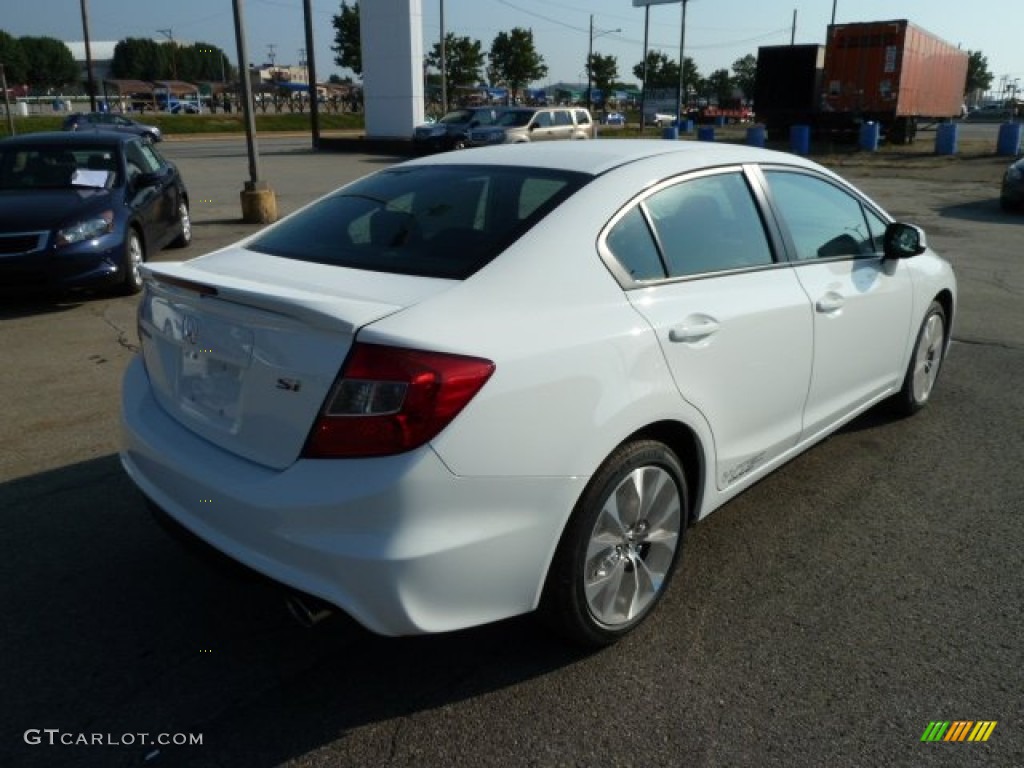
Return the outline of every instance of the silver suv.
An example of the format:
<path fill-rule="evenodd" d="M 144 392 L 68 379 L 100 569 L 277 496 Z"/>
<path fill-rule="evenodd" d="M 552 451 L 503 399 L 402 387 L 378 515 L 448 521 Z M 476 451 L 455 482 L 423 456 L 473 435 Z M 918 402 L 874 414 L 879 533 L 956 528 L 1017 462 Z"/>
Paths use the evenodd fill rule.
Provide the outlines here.
<path fill-rule="evenodd" d="M 491 125 L 474 128 L 469 134 L 469 146 L 482 146 L 506 143 L 519 143 L 554 140 L 594 139 L 594 124 L 588 109 L 572 107 L 534 107 L 508 109 Z"/>

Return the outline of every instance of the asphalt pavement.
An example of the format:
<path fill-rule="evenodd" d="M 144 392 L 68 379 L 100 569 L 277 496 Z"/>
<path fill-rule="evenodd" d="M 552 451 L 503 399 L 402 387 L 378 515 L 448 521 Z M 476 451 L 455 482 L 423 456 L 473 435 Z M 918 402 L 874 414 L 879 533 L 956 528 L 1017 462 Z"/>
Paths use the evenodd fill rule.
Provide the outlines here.
<path fill-rule="evenodd" d="M 0 766 L 296 766 L 815 766 L 1024 766 L 1024 483 L 1024 310 L 1024 217 L 999 213 L 996 192 L 1003 159 L 898 158 L 837 161 L 837 168 L 898 216 L 924 224 L 932 245 L 954 263 L 961 282 L 955 342 L 929 408 L 905 421 L 876 408 L 763 481 L 689 531 L 679 575 L 653 617 L 619 645 L 588 655 L 559 645 L 527 618 L 435 637 L 386 639 L 371 635 L 339 617 L 308 632 L 286 616 L 280 590 L 187 545 L 155 523 L 116 460 L 120 376 L 136 348 L 133 298 L 100 298 L 0 305 L 4 416 L 0 460 L 0 601 L 6 616 L 0 639 Z M 239 194 L 249 168 L 242 140 L 166 142 L 162 150 L 182 168 L 194 199 L 195 243 L 157 258 L 190 258 L 256 230 L 240 222 Z M 284 214 L 339 184 L 392 162 L 388 157 L 313 154 L 301 138 L 264 141 L 260 164 Z M 996 721 L 986 743 L 920 741 L 934 721 Z"/>

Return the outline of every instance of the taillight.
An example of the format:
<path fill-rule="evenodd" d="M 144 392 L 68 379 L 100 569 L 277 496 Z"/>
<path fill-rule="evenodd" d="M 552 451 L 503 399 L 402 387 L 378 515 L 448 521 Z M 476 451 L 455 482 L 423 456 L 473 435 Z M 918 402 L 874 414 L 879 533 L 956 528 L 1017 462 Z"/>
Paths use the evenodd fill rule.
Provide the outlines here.
<path fill-rule="evenodd" d="M 493 373 L 495 366 L 491 361 L 465 356 L 369 344 L 356 343 L 308 439 L 304 453 L 307 458 L 327 458 L 383 456 L 401 453 L 423 445 L 443 430 L 477 393 Z"/>

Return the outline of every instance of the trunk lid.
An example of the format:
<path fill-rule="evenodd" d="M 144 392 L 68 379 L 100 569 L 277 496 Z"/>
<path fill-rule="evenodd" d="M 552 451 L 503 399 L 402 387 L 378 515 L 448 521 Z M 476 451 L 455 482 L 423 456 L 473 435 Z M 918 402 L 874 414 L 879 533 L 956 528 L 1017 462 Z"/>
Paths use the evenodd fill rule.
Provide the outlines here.
<path fill-rule="evenodd" d="M 150 385 L 162 408 L 185 427 L 222 448 L 259 464 L 283 470 L 296 460 L 360 328 L 450 287 L 454 281 L 370 272 L 290 260 L 235 248 L 189 262 L 151 264 L 142 269 L 148 278 L 139 309 L 139 332 Z"/>

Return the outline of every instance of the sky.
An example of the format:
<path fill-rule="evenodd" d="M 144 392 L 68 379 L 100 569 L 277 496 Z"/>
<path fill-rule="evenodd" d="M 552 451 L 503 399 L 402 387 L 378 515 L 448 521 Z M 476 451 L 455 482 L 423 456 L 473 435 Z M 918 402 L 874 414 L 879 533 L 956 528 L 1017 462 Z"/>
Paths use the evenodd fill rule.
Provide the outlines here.
<path fill-rule="evenodd" d="M 795 43 L 823 43 L 834 6 L 837 23 L 905 18 L 965 50 L 979 50 L 986 55 L 997 88 L 1004 76 L 1024 89 L 1024 45 L 1020 44 L 1024 20 L 1024 3 L 1014 0 L 792 0 L 686 0 L 685 55 L 694 59 L 703 76 L 725 67 L 746 54 L 756 54 L 758 46 L 790 43 L 796 12 Z M 645 11 L 628 0 L 422 0 L 424 51 L 428 51 L 440 36 L 440 9 L 443 1 L 446 31 L 480 41 L 485 52 L 497 33 L 521 26 L 533 30 L 536 47 L 550 70 L 546 79 L 534 85 L 583 81 L 592 15 L 595 53 L 617 56 L 620 79 L 631 83 L 633 66 L 642 60 Z M 232 0 L 86 0 L 90 19 L 90 36 L 93 41 L 114 41 L 128 37 L 173 38 L 185 42 L 203 41 L 221 47 L 234 63 L 236 56 Z M 243 0 L 249 58 L 254 63 L 298 64 L 304 48 L 303 0 Z M 81 0 L 1 0 L 0 28 L 12 35 L 48 36 L 69 41 L 82 40 Z M 334 62 L 332 17 L 339 12 L 341 0 L 312 0 L 317 78 L 325 81 L 332 73 L 345 74 Z M 678 3 L 650 6 L 649 46 L 678 61 L 682 5 Z"/>

